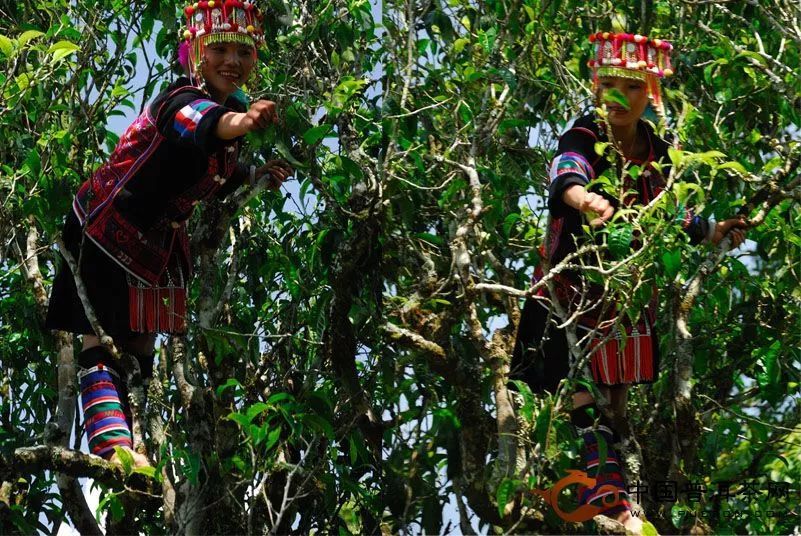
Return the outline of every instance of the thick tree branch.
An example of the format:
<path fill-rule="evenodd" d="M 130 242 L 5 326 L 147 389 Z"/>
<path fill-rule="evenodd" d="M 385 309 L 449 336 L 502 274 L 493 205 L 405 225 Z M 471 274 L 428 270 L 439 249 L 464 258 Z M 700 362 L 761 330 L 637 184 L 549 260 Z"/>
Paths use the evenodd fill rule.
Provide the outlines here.
<path fill-rule="evenodd" d="M 121 465 L 108 462 L 100 457 L 61 447 L 40 446 L 17 448 L 11 456 L 0 456 L 0 472 L 22 476 L 46 470 L 55 471 L 74 477 L 88 477 L 111 486 L 119 486 L 124 485 L 135 490 L 153 493 L 153 481 L 142 473 L 135 473 L 126 475 Z"/>
<path fill-rule="evenodd" d="M 38 261 L 37 246 L 39 236 L 34 217 L 30 215 L 28 219 L 29 226 L 26 241 L 26 248 L 24 256 L 20 251 L 20 260 L 26 279 L 31 286 L 41 319 L 45 317 L 49 300 L 43 283 Z"/>
<path fill-rule="evenodd" d="M 402 342 L 415 349 L 424 353 L 429 354 L 433 357 L 434 361 L 444 360 L 446 357 L 446 352 L 440 345 L 426 339 L 421 335 L 405 328 L 401 328 L 391 323 L 388 323 L 383 326 L 388 333 L 393 341 Z"/>
<path fill-rule="evenodd" d="M 191 455 L 201 459 L 208 454 L 211 446 L 212 433 L 202 387 L 191 385 L 186 376 L 185 365 L 188 359 L 185 339 L 180 336 L 172 336 L 169 342 L 168 353 L 183 409 L 185 413 L 189 448 Z M 208 512 L 206 490 L 202 482 L 197 479 L 184 479 L 176 493 L 178 505 L 174 512 L 174 525 L 179 533 L 193 534 L 202 532 Z"/>
<path fill-rule="evenodd" d="M 148 431 L 149 449 L 156 462 L 161 462 L 161 448 L 169 440 L 162 415 L 162 411 L 167 405 L 164 395 L 164 386 L 167 382 L 167 349 L 162 346 L 159 362 L 155 376 L 150 383 L 148 391 L 148 403 L 146 413 L 146 419 Z M 169 526 L 174 528 L 176 492 L 169 469 L 170 463 L 165 463 L 161 469 L 163 507 L 164 521 Z"/>

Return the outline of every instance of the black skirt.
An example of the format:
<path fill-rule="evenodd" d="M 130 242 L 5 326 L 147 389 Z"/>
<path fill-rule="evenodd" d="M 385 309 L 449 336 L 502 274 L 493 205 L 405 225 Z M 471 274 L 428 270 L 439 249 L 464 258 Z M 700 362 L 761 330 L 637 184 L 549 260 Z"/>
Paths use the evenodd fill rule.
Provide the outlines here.
<path fill-rule="evenodd" d="M 88 238 L 84 239 L 80 223 L 74 212 L 70 210 L 63 228 L 63 241 L 77 263 L 80 257 L 81 277 L 87 289 L 88 297 L 102 328 L 115 339 L 124 340 L 138 334 L 130 329 L 128 284 L 125 271 L 117 263 L 104 253 Z M 60 330 L 80 334 L 95 334 L 77 292 L 72 272 L 62 256 L 59 268 L 52 288 L 45 325 L 49 329 Z"/>
<path fill-rule="evenodd" d="M 510 379 L 524 381 L 534 393 L 555 392 L 560 381 L 568 375 L 570 367 L 570 353 L 564 330 L 558 330 L 548 319 L 549 314 L 546 308 L 532 299 L 527 299 L 522 310 L 518 331 L 514 347 L 510 372 Z"/>
<path fill-rule="evenodd" d="M 523 308 L 512 357 L 510 379 L 524 381 L 534 393 L 555 392 L 560 381 L 568 376 L 572 363 L 572 359 L 564 329 L 557 329 L 556 325 L 549 319 L 549 311 L 540 303 L 532 299 L 527 299 Z M 646 366 L 652 373 L 640 380 L 621 382 L 607 382 L 599 364 L 602 357 L 600 352 L 595 352 L 582 369 L 575 374 L 577 379 L 593 380 L 596 384 L 615 385 L 645 383 L 652 383 L 658 378 L 659 364 L 659 354 L 655 334 L 651 333 L 647 344 L 653 344 L 651 351 L 636 355 L 635 364 Z M 620 366 L 625 366 L 625 352 L 620 352 L 618 356 L 609 356 L 611 361 L 620 361 Z M 575 387 L 580 391 L 589 390 L 582 385 Z M 633 368 L 629 362 L 627 368 Z"/>

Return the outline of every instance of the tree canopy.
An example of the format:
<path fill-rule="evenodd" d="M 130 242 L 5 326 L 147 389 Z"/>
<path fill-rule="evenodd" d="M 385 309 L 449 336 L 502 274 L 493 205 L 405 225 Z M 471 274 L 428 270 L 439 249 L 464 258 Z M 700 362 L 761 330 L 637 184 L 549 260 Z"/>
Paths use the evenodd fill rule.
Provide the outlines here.
<path fill-rule="evenodd" d="M 73 335 L 45 330 L 42 324 L 59 255 L 54 247 L 75 191 L 116 145 L 118 134 L 108 124 L 116 116 L 133 116 L 174 77 L 180 2 L 41 1 L 0 3 L 0 484 L 0 527 L 4 533 L 47 532 L 65 522 L 83 533 L 439 533 L 473 532 L 580 533 L 596 530 L 592 523 L 566 523 L 530 491 L 550 487 L 576 465 L 579 449 L 567 416 L 571 377 L 556 393 L 532 394 L 522 383 L 509 390 L 509 362 L 523 298 L 533 292 L 531 281 L 547 223 L 547 167 L 564 126 L 591 108 L 587 34 L 616 27 L 673 41 L 675 75 L 664 84 L 667 112 L 664 136 L 673 144 L 670 189 L 659 203 L 623 214 L 594 234 L 604 259 L 598 273 L 626 315 L 659 289 L 660 379 L 632 390 L 628 411 L 634 448 L 625 456 L 629 478 L 652 488 L 636 499 L 658 532 L 789 533 L 797 526 L 801 464 L 801 209 L 801 76 L 801 7 L 789 1 L 718 0 L 587 2 L 535 0 L 265 1 L 267 41 L 249 96 L 277 101 L 285 125 L 248 138 L 247 160 L 283 157 L 295 166 L 297 187 L 279 194 L 247 189 L 198 209 L 190 225 L 196 263 L 187 336 L 159 340 L 157 372 L 141 420 L 141 435 L 156 469 L 137 472 L 81 453 Z M 749 219 L 748 243 L 737 250 L 690 244 L 677 222 L 685 205 L 720 220 L 742 214 Z M 97 513 L 89 508 L 79 479 L 87 476 L 102 490 Z M 651 495 L 658 482 L 677 484 L 674 500 Z M 619 172 L 604 177 L 612 188 L 619 186 Z M 576 319 L 560 318 L 574 333 Z M 633 236 L 647 237 L 633 249 Z M 586 359 L 586 344 L 574 350 Z"/>

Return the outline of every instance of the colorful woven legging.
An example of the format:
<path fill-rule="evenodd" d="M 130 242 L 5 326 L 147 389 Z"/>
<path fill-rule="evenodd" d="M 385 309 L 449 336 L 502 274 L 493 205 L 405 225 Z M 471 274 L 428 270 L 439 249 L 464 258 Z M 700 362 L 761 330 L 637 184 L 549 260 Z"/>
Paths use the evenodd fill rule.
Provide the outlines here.
<path fill-rule="evenodd" d="M 132 438 L 120 396 L 120 381 L 116 372 L 100 363 L 96 366 L 86 369 L 80 374 L 80 383 L 82 404 L 84 415 L 84 424 L 91 453 L 102 457 L 109 458 L 113 455 L 115 446 L 132 448 Z"/>
<path fill-rule="evenodd" d="M 586 428 L 580 431 L 585 444 L 584 455 L 587 476 L 596 478 L 596 485 L 591 488 L 584 486 L 580 486 L 578 492 L 580 505 L 593 504 L 602 508 L 601 514 L 614 518 L 620 513 L 631 508 L 622 474 L 620 472 L 620 459 L 612 446 L 613 440 L 613 433 L 607 426 L 599 425 L 593 430 Z M 607 453 L 605 463 L 600 463 L 598 439 L 596 434 L 602 436 L 606 443 Z M 617 495 L 620 501 L 616 504 L 607 508 L 608 503 L 614 502 L 615 491 L 601 490 L 601 486 L 616 486 L 617 490 Z"/>

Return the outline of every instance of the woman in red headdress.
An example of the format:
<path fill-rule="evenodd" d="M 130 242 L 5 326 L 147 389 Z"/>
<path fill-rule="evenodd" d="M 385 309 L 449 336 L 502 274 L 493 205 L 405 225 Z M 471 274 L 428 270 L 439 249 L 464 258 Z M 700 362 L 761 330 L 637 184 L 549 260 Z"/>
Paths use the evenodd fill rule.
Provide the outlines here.
<path fill-rule="evenodd" d="M 551 216 L 544 255 L 552 268 L 570 256 L 576 265 L 575 253 L 587 237 L 582 228 L 586 218 L 594 228 L 605 224 L 622 202 L 607 192 L 587 185 L 613 165 L 605 156 L 596 154 L 596 142 L 612 142 L 625 163 L 641 168 L 636 180 L 627 175 L 625 190 L 636 190 L 636 198 L 623 199 L 625 206 L 635 202 L 646 205 L 663 191 L 669 171 L 668 145 L 642 117 L 650 102 L 660 119 L 664 118 L 659 79 L 672 74 L 669 57 L 672 47 L 668 42 L 639 35 L 603 32 L 589 36 L 594 45 L 594 56 L 590 61 L 598 109 L 603 109 L 605 120 L 593 113 L 580 118 L 560 137 L 557 153 L 551 163 L 548 206 Z M 632 515 L 618 456 L 613 445 L 621 440 L 612 423 L 624 423 L 629 385 L 657 381 L 659 370 L 659 347 L 654 325 L 656 296 L 637 314 L 617 319 L 618 310 L 604 298 L 603 286 L 586 281 L 580 270 L 564 269 L 555 274 L 553 280 L 556 297 L 568 317 L 577 314 L 577 337 L 584 340 L 590 359 L 579 375 L 592 379 L 611 406 L 613 420 L 601 412 L 587 387 L 581 386 L 574 392 L 571 420 L 585 444 L 584 456 L 588 475 L 596 478 L 596 486 L 579 490 L 579 504 L 596 504 L 604 515 L 616 518 L 633 531 L 641 531 L 641 521 Z M 551 294 L 543 287 L 536 298 L 528 299 L 523 309 L 512 360 L 511 378 L 525 381 L 536 392 L 555 392 L 560 381 L 568 375 L 572 361 L 566 330 L 556 328 L 563 322 L 547 304 Z M 693 244 L 708 242 L 716 244 L 729 232 L 733 248 L 744 240 L 744 222 L 736 218 L 718 222 L 685 211 L 682 226 Z M 597 439 L 599 435 L 607 444 L 607 460 L 599 464 Z M 541 269 L 536 270 L 535 281 L 544 276 Z M 609 501 L 616 494 L 621 500 Z"/>
<path fill-rule="evenodd" d="M 80 186 L 64 226 L 63 241 L 79 268 L 89 301 L 102 329 L 113 338 L 121 350 L 137 358 L 145 382 L 152 375 L 155 334 L 186 332 L 186 291 L 192 268 L 186 224 L 196 205 L 210 198 L 227 196 L 248 180 L 253 186 L 256 177 L 266 178 L 275 189 L 293 173 L 284 161 L 271 161 L 258 168 L 237 162 L 243 135 L 278 122 L 274 102 L 262 100 L 249 105 L 240 87 L 246 82 L 256 63 L 256 49 L 262 42 L 261 15 L 252 3 L 234 0 L 197 2 L 184 8 L 187 22 L 178 56 L 186 74 L 168 86 L 126 130 L 108 161 Z M 81 334 L 83 347 L 78 359 L 84 422 L 91 453 L 115 460 L 117 447 L 131 451 L 138 466 L 148 464 L 146 457 L 133 451 L 130 414 L 122 374 L 128 374 L 102 345 L 85 312 L 71 271 L 64 261 L 53 285 L 46 324 L 50 328 Z"/>

